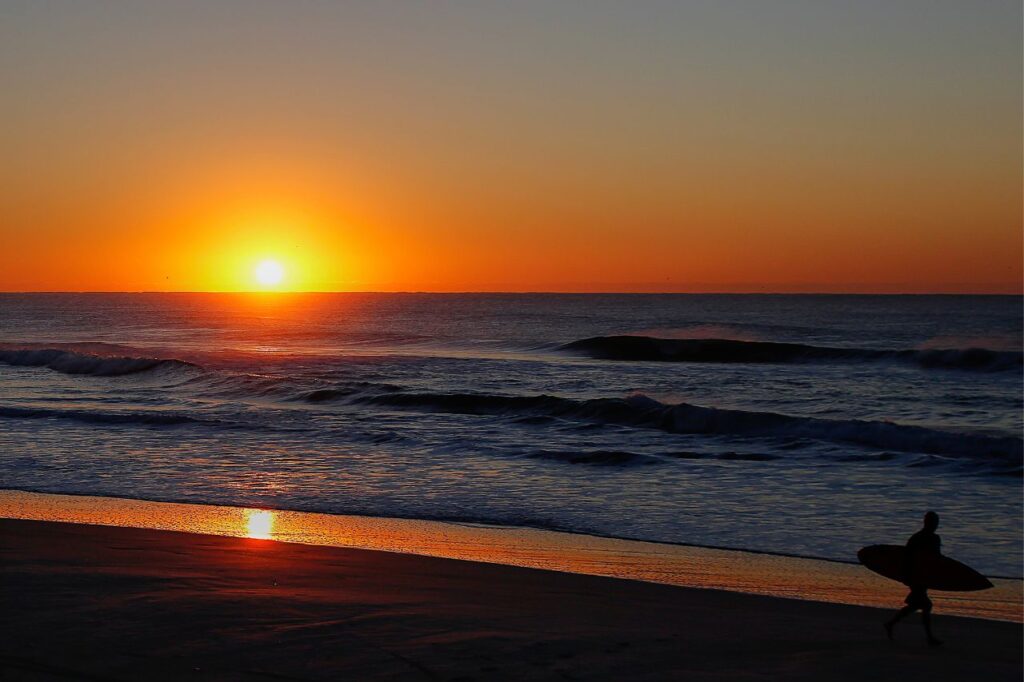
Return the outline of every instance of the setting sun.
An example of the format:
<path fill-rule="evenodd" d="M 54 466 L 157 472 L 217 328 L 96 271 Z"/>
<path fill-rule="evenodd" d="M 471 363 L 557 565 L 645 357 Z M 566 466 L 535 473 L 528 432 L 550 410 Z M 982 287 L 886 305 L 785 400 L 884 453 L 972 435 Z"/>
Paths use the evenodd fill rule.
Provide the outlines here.
<path fill-rule="evenodd" d="M 283 266 L 277 261 L 268 259 L 260 262 L 255 268 L 254 273 L 256 281 L 263 287 L 274 287 L 282 283 L 285 273 Z"/>

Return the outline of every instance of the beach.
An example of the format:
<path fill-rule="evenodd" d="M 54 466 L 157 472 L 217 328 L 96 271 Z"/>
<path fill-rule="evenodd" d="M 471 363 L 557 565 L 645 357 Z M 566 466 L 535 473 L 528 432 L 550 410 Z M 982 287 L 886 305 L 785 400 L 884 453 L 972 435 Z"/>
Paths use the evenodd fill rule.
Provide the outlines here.
<path fill-rule="evenodd" d="M 1018 680 L 1022 669 L 1020 624 L 936 615 L 935 629 L 947 645 L 928 649 L 916 620 L 900 626 L 893 642 L 886 641 L 881 625 L 885 610 L 793 600 L 395 553 L 152 530 L 4 519 L 0 523 L 3 613 L 0 653 L 4 680 L 74 679 L 420 679 L 435 680 L 570 679 L 783 679 Z"/>
<path fill-rule="evenodd" d="M 211 294 L 7 294 L 0 297 L 0 550 L 0 677 L 5 679 L 581 680 L 1020 679 L 1022 671 L 1021 410 L 1020 298 L 992 297 L 297 294 L 268 298 Z M 928 649 L 918 615 L 899 625 L 892 643 L 881 626 L 906 597 L 906 588 L 857 564 L 859 547 L 905 543 L 928 509 L 941 515 L 942 552 L 989 576 L 995 587 L 977 592 L 934 592 L 935 632 L 947 645 Z"/>

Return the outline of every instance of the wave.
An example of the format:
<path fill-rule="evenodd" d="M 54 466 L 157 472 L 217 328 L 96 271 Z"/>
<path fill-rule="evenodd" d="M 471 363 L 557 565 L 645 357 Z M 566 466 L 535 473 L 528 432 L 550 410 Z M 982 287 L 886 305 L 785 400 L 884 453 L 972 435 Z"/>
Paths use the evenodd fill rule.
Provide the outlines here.
<path fill-rule="evenodd" d="M 362 381 L 352 381 L 342 385 L 336 385 L 329 388 L 320 388 L 304 392 L 292 399 L 313 403 L 320 403 L 333 402 L 349 398 L 367 391 L 381 391 L 396 392 L 404 389 L 400 386 L 386 383 Z"/>
<path fill-rule="evenodd" d="M 160 369 L 198 368 L 198 366 L 182 360 L 162 358 L 124 357 L 85 353 L 54 348 L 21 349 L 0 349 L 0 362 L 11 366 L 30 367 L 43 367 L 69 375 L 84 375 L 104 377 L 122 376 Z"/>
<path fill-rule="evenodd" d="M 643 336 L 594 336 L 561 345 L 560 350 L 580 353 L 596 359 L 626 361 L 737 363 L 792 363 L 834 361 L 858 362 L 889 361 L 907 362 L 927 368 L 957 369 L 989 372 L 1019 370 L 1024 366 L 1024 354 L 1018 351 L 992 350 L 981 348 L 949 349 L 916 349 L 894 350 L 830 347 L 791 343 L 751 341 L 715 338 L 701 339 L 672 339 Z"/>
<path fill-rule="evenodd" d="M 449 393 L 396 393 L 388 394 L 352 396 L 353 403 L 460 414 L 510 416 L 521 422 L 525 416 L 533 422 L 556 419 L 654 429 L 676 434 L 690 434 L 813 440 L 856 445 L 890 451 L 912 452 L 952 457 L 992 458 L 1018 464 L 1024 456 L 1024 442 L 1021 438 L 979 435 L 944 431 L 925 427 L 881 421 L 855 420 L 835 420 L 762 412 L 706 407 L 684 403 L 666 404 L 639 394 L 626 398 L 603 398 L 579 400 L 547 395 L 531 396 Z"/>
<path fill-rule="evenodd" d="M 597 466 L 624 466 L 657 464 L 659 459 L 650 455 L 621 451 L 604 450 L 583 452 L 573 451 L 560 451 L 540 450 L 526 456 L 530 459 L 540 459 L 564 462 L 571 464 L 585 464 Z"/>
<path fill-rule="evenodd" d="M 92 424 L 118 424 L 160 426 L 173 426 L 205 423 L 204 420 L 178 414 L 154 412 L 105 412 L 76 409 L 61 409 L 0 407 L 0 418 L 23 419 L 43 419 L 52 418 L 65 419 Z"/>
<path fill-rule="evenodd" d="M 620 467 L 657 464 L 669 459 L 712 459 L 724 461 L 739 461 L 762 462 L 777 460 L 780 456 L 755 453 L 738 453 L 734 452 L 716 453 L 678 452 L 659 453 L 654 455 L 614 450 L 580 451 L 562 451 L 540 450 L 526 455 L 530 459 L 543 459 L 569 463 L 611 467 L 616 466 Z"/>

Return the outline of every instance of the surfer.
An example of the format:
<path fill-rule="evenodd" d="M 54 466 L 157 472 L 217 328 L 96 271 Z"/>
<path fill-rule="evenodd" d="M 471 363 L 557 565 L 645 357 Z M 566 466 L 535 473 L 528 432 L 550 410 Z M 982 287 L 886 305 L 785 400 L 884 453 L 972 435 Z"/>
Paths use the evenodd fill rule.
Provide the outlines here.
<path fill-rule="evenodd" d="M 929 646 L 938 646 L 943 643 L 932 634 L 931 621 L 932 602 L 929 598 L 920 564 L 925 557 L 941 555 L 941 539 L 935 532 L 939 524 L 938 513 L 929 510 L 925 515 L 923 528 L 913 535 L 906 544 L 906 557 L 903 571 L 905 577 L 904 581 L 911 589 L 905 600 L 906 605 L 884 624 L 887 635 L 892 640 L 894 625 L 915 611 L 920 610 L 922 614 L 922 622 Z"/>

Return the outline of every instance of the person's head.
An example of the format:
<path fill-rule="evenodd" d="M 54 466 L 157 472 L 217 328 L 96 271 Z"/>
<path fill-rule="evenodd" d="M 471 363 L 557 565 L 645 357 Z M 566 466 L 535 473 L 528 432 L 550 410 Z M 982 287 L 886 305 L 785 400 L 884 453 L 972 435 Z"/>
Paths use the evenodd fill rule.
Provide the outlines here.
<path fill-rule="evenodd" d="M 938 527 L 939 523 L 939 517 L 937 513 L 933 511 L 928 511 L 924 517 L 924 528 L 930 531 L 934 531 Z"/>

